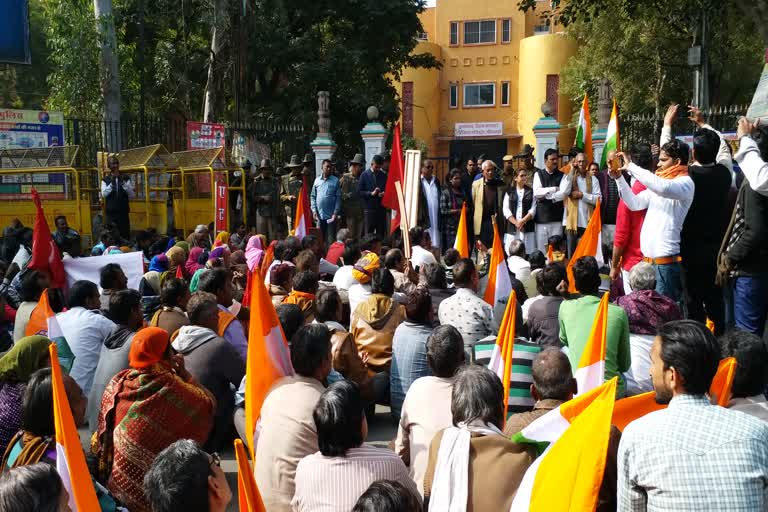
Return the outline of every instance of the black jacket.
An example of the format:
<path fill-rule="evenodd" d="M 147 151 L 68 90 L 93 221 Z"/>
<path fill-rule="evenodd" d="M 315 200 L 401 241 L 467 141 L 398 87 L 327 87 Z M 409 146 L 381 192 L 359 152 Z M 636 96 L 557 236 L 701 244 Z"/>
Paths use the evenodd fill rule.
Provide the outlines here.
<path fill-rule="evenodd" d="M 728 195 L 731 185 L 731 175 L 727 168 L 720 164 L 709 166 L 693 165 L 689 167 L 689 175 L 694 183 L 695 189 L 693 200 L 684 222 L 681 234 L 681 254 L 684 263 L 692 260 L 715 262 L 720 244 L 725 233 L 730 216 Z"/>
<path fill-rule="evenodd" d="M 424 185 L 421 176 L 419 178 L 419 196 L 418 219 L 418 225 L 425 229 L 432 227 L 429 216 L 428 205 Z M 435 176 L 433 178 L 437 188 L 437 200 L 438 212 L 437 219 L 439 225 L 441 218 L 440 211 L 441 187 L 439 179 Z M 441 228 L 438 224 L 437 229 Z"/>
<path fill-rule="evenodd" d="M 743 233 L 740 237 L 727 251 L 728 260 L 735 268 L 738 275 L 748 275 L 768 272 L 768 197 L 755 192 L 745 180 L 740 189 L 737 200 L 737 208 L 741 208 L 744 213 L 745 225 Z"/>

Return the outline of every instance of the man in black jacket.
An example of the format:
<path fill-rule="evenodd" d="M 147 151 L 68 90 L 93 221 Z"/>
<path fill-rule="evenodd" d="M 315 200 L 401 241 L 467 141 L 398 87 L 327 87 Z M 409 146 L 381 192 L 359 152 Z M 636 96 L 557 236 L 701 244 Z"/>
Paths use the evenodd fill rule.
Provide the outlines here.
<path fill-rule="evenodd" d="M 105 204 L 106 222 L 112 222 L 116 224 L 121 237 L 127 240 L 130 238 L 129 201 L 135 197 L 134 185 L 129 176 L 120 174 L 119 167 L 119 160 L 115 155 L 108 157 L 107 164 L 111 172 L 102 178 L 101 193 Z"/>
<path fill-rule="evenodd" d="M 724 248 L 725 263 L 733 280 L 734 306 L 734 316 L 737 328 L 763 336 L 768 310 L 768 197 L 756 191 L 746 177 L 739 191 L 728 238 Z M 768 161 L 768 127 L 761 127 L 752 135 L 752 125 L 740 122 L 738 133 L 740 140 L 740 149 L 734 157 L 739 164 L 751 153 L 759 153 L 763 162 Z"/>
<path fill-rule="evenodd" d="M 714 324 L 716 336 L 722 335 L 725 330 L 725 310 L 722 289 L 715 284 L 718 251 L 727 227 L 729 215 L 729 195 L 732 179 L 730 170 L 725 164 L 730 164 L 730 156 L 725 142 L 718 133 L 705 124 L 700 110 L 690 107 L 691 118 L 699 127 L 694 131 L 692 161 L 688 173 L 695 185 L 693 201 L 684 222 L 681 234 L 681 249 L 684 298 L 689 318 L 704 323 L 708 317 Z"/>

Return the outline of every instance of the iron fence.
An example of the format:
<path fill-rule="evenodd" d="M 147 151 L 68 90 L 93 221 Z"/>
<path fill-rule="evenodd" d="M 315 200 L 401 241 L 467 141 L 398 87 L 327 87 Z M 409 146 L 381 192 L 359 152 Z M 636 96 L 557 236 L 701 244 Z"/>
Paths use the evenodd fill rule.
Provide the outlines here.
<path fill-rule="evenodd" d="M 639 113 L 620 116 L 620 133 L 622 146 L 628 149 L 632 144 L 643 142 L 652 144 L 658 143 L 663 123 L 663 113 L 659 116 L 652 113 Z M 709 125 L 722 133 L 735 132 L 738 119 L 746 113 L 748 105 L 732 105 L 728 106 L 714 106 L 703 111 L 704 117 Z M 693 133 L 695 125 L 685 117 L 685 108 L 681 105 L 677 121 L 673 126 L 673 134 L 678 135 L 688 135 Z"/>

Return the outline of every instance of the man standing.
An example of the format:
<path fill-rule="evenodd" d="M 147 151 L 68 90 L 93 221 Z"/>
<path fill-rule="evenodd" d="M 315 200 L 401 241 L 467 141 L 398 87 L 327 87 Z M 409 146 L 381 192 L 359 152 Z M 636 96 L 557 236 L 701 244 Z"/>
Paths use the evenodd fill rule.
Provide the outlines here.
<path fill-rule="evenodd" d="M 284 168 L 288 169 L 289 173 L 282 178 L 280 199 L 285 209 L 285 214 L 288 218 L 289 225 L 293 227 L 295 220 L 297 201 L 303 182 L 301 170 L 303 165 L 299 160 L 297 155 L 292 155 L 289 163 L 285 164 Z"/>
<path fill-rule="evenodd" d="M 310 153 L 306 153 L 302 161 L 302 168 L 301 175 L 307 177 L 311 177 L 315 175 L 315 161 L 313 155 Z"/>
<path fill-rule="evenodd" d="M 568 197 L 565 201 L 565 214 L 563 218 L 563 224 L 566 230 L 568 253 L 568 257 L 572 256 L 579 241 L 587 226 L 597 201 L 601 198 L 601 193 L 599 183 L 596 177 L 588 176 L 584 153 L 578 152 L 571 162 L 572 172 L 567 175 L 561 184 L 561 191 L 568 193 Z"/>
<path fill-rule="evenodd" d="M 263 159 L 259 168 L 261 175 L 255 178 L 252 190 L 252 198 L 256 211 L 256 229 L 257 233 L 265 235 L 269 241 L 281 238 L 286 234 L 280 232 L 280 224 L 278 216 L 281 216 L 280 207 L 279 194 L 280 186 L 277 179 L 272 176 L 273 168 L 270 159 Z"/>
<path fill-rule="evenodd" d="M 482 179 L 476 180 L 472 185 L 472 197 L 474 205 L 474 233 L 479 240 L 489 249 L 492 245 L 494 236 L 493 225 L 493 216 L 502 212 L 503 193 L 504 193 L 503 187 L 499 187 L 500 181 L 495 178 L 496 165 L 490 160 L 485 160 L 482 165 Z"/>
<path fill-rule="evenodd" d="M 680 254 L 682 258 L 684 297 L 689 319 L 705 322 L 708 317 L 714 324 L 714 335 L 719 336 L 725 332 L 725 308 L 722 289 L 715 284 L 719 248 L 727 227 L 730 211 L 729 193 L 731 186 L 731 157 L 725 140 L 705 122 L 699 109 L 690 106 L 690 119 L 698 125 L 693 135 L 693 163 L 687 171 L 695 186 L 693 200 L 684 221 L 681 233 Z M 671 118 L 662 131 L 662 143 L 671 138 Z"/>
<path fill-rule="evenodd" d="M 466 172 L 463 172 L 461 176 L 462 180 L 462 187 L 464 190 L 466 198 L 470 196 L 472 191 L 472 184 L 478 171 L 476 160 L 471 157 L 466 161 Z"/>
<path fill-rule="evenodd" d="M 350 232 L 350 238 L 354 240 L 360 240 L 362 235 L 363 217 L 363 203 L 358 191 L 360 177 L 365 162 L 363 154 L 357 153 L 349 164 L 349 172 L 344 174 L 340 181 L 343 214 L 346 226 Z"/>
<path fill-rule="evenodd" d="M 614 238 L 617 224 L 617 215 L 620 198 L 617 185 L 614 180 L 610 179 L 607 169 L 599 169 L 595 176 L 599 183 L 601 195 L 601 220 L 602 228 L 601 232 L 603 244 L 613 245 Z M 596 162 L 586 162 L 586 166 L 591 169 L 597 169 L 600 163 Z M 610 151 L 607 156 L 608 163 L 615 158 L 615 151 Z"/>
<path fill-rule="evenodd" d="M 335 239 L 338 224 L 337 222 L 341 209 L 341 190 L 338 178 L 332 174 L 332 169 L 331 162 L 327 159 L 322 162 L 322 175 L 315 180 L 312 189 L 310 197 L 311 210 L 314 217 L 326 243 Z"/>
<path fill-rule="evenodd" d="M 674 138 L 662 146 L 656 174 L 635 165 L 626 153 L 617 153 L 617 157 L 623 158 L 625 164 L 617 171 L 611 171 L 611 177 L 617 181 L 621 197 L 631 211 L 647 209 L 647 213 L 640 235 L 641 250 L 647 261 L 656 267 L 657 279 L 656 292 L 669 297 L 679 303 L 682 298 L 680 242 L 680 234 L 694 195 L 694 183 L 688 175 L 688 145 Z M 632 191 L 622 174 L 626 170 L 634 177 L 648 188 L 637 194 Z"/>
<path fill-rule="evenodd" d="M 537 207 L 534 219 L 535 223 L 536 243 L 538 250 L 545 254 L 547 253 L 547 245 L 549 237 L 562 234 L 562 224 L 564 212 L 563 199 L 565 194 L 560 191 L 560 185 L 565 175 L 558 170 L 558 151 L 551 148 L 545 151 L 545 169 L 535 172 L 533 180 L 533 192 L 537 202 Z"/>
<path fill-rule="evenodd" d="M 113 155 L 106 160 L 111 173 L 103 177 L 101 187 L 101 194 L 105 204 L 106 223 L 114 223 L 117 227 L 122 238 L 126 240 L 130 238 L 129 200 L 135 197 L 134 187 L 133 183 L 128 175 L 121 175 L 119 171 L 119 161 L 117 157 Z"/>
<path fill-rule="evenodd" d="M 502 179 L 504 182 L 506 187 L 509 189 L 509 187 L 514 185 L 515 178 L 514 157 L 511 155 L 506 155 L 502 158 L 503 164 L 502 175 Z"/>
<path fill-rule="evenodd" d="M 387 177 L 383 171 L 382 166 L 384 159 L 381 155 L 376 155 L 372 158 L 371 167 L 362 173 L 359 183 L 359 195 L 363 202 L 364 230 L 365 235 L 375 233 L 382 238 L 387 236 L 385 209 L 383 207 L 381 203 L 386 185 Z"/>
<path fill-rule="evenodd" d="M 433 247 L 439 250 L 441 246 L 440 215 L 439 216 L 441 188 L 439 180 L 434 174 L 434 165 L 432 161 L 427 159 L 422 162 L 421 175 L 421 180 L 418 214 L 418 225 L 429 232 Z"/>
<path fill-rule="evenodd" d="M 651 349 L 651 376 L 658 404 L 669 404 L 666 409 L 652 412 L 630 423 L 624 430 L 618 452 L 618 510 L 633 511 L 658 510 L 734 511 L 763 510 L 768 502 L 768 426 L 760 420 L 740 412 L 712 405 L 706 395 L 719 364 L 721 351 L 716 339 L 703 324 L 690 320 L 667 322 L 660 329 Z"/>

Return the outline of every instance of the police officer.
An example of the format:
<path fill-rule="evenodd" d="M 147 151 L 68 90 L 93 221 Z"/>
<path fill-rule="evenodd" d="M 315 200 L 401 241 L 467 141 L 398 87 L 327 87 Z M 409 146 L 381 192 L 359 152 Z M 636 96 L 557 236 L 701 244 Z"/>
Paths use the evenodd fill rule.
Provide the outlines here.
<path fill-rule="evenodd" d="M 359 182 L 362 171 L 365 164 L 364 156 L 358 152 L 349 163 L 349 171 L 343 175 L 340 181 L 342 200 L 342 214 L 345 220 L 346 226 L 349 229 L 351 238 L 359 241 L 362 235 L 363 219 L 363 203 L 359 193 Z"/>
<path fill-rule="evenodd" d="M 263 159 L 259 168 L 260 176 L 255 178 L 251 191 L 251 200 L 256 213 L 256 232 L 265 235 L 269 241 L 282 238 L 288 233 L 282 233 L 280 218 L 281 214 L 280 201 L 280 186 L 277 178 L 273 176 L 273 168 L 270 159 Z"/>
<path fill-rule="evenodd" d="M 292 155 L 289 163 L 286 163 L 284 167 L 288 170 L 288 174 L 282 177 L 280 200 L 284 207 L 285 214 L 288 218 L 288 225 L 292 226 L 294 225 L 299 193 L 303 184 L 303 180 L 301 171 L 303 166 L 297 155 Z"/>

